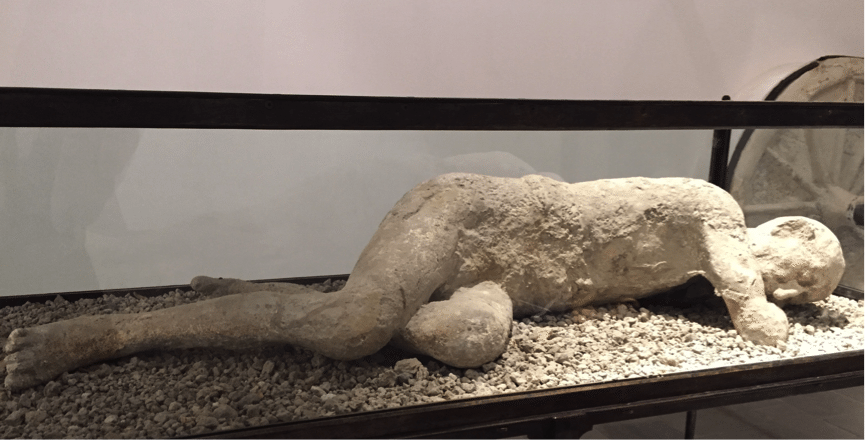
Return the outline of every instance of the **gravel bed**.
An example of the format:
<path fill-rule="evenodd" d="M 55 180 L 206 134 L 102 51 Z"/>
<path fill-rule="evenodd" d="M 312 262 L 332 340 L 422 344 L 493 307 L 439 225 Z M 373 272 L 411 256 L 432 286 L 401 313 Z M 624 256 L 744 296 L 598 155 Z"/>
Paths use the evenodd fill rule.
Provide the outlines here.
<path fill-rule="evenodd" d="M 508 351 L 496 361 L 477 369 L 453 369 L 426 357 L 419 357 L 390 348 L 358 361 L 336 362 L 302 349 L 281 346 L 262 350 L 236 351 L 194 349 L 144 353 L 70 372 L 47 384 L 14 394 L 0 390 L 0 437 L 55 438 L 156 438 L 208 433 L 212 431 L 486 395 L 608 381 L 851 350 L 863 349 L 863 302 L 834 296 L 822 302 L 786 308 L 792 331 L 784 349 L 759 346 L 743 341 L 734 330 L 725 309 L 701 304 L 685 309 L 673 306 L 624 304 L 585 308 L 561 315 L 536 316 L 514 322 Z M 59 297 L 45 304 L 28 304 L 0 309 L 0 334 L 4 339 L 15 328 L 32 326 L 88 314 L 128 313 L 153 310 L 205 299 L 195 291 L 175 291 L 153 299 L 134 295 L 68 302 Z M 336 291 L 344 283 L 337 281 L 313 286 L 322 291 Z"/>

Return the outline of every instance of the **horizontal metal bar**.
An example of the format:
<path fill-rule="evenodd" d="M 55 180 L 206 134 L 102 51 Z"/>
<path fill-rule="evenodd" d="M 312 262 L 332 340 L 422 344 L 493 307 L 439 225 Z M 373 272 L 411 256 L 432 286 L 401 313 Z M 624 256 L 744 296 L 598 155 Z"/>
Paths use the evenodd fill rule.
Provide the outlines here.
<path fill-rule="evenodd" d="M 229 93 L 92 90 L 25 88 L 0 88 L 0 126 L 17 127 L 114 127 L 147 128 L 257 129 L 376 130 L 617 130 L 818 127 L 862 127 L 864 118 L 862 103 L 836 103 L 697 101 L 615 101 L 375 97 L 243 94 Z"/>

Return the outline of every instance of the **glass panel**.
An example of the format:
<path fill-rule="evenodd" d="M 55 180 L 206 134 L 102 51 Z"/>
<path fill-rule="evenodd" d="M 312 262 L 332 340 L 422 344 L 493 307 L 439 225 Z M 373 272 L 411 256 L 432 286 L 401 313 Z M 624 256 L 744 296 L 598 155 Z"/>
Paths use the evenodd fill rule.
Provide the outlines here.
<path fill-rule="evenodd" d="M 387 212 L 402 195 L 418 183 L 446 172 L 471 172 L 508 177 L 542 172 L 569 182 L 640 175 L 648 177 L 679 176 L 706 178 L 711 134 L 705 131 L 635 132 L 409 132 L 104 129 L 28 129 L 0 128 L 2 139 L 3 228 L 4 265 L 0 265 L 0 295 L 8 295 L 182 284 L 201 273 L 220 274 L 247 279 L 260 279 L 347 273 Z"/>
<path fill-rule="evenodd" d="M 182 284 L 199 275 L 257 279 L 348 273 L 385 216 L 404 193 L 422 181 L 447 172 L 470 172 L 509 177 L 538 173 L 569 182 L 631 176 L 704 178 L 708 173 L 711 131 L 587 132 L 406 132 L 78 129 L 20 129 L 0 128 L 0 213 L 2 295 Z M 244 311 L 263 298 L 249 296 L 216 314 L 176 306 L 215 298 L 213 294 L 182 289 L 153 299 L 130 295 L 69 303 L 63 300 L 0 309 L 3 337 L 14 329 L 64 321 L 78 316 L 174 310 L 173 314 L 153 313 L 146 327 L 126 328 L 124 344 L 146 350 L 77 369 L 72 358 L 68 370 L 47 383 L 12 393 L 0 410 L 2 436 L 122 437 L 176 436 L 495 394 L 596 383 L 862 348 L 862 303 L 834 296 L 826 301 L 784 308 L 792 330 L 785 344 L 775 348 L 755 345 L 738 336 L 723 301 L 712 296 L 712 287 L 699 279 L 670 294 L 642 299 L 619 296 L 616 303 L 518 316 L 512 320 L 504 354 L 473 368 L 456 368 L 436 359 L 389 346 L 360 359 L 340 361 L 281 343 L 258 349 L 250 339 L 235 343 L 242 350 L 183 348 L 173 336 L 203 328 L 206 335 L 229 334 L 256 320 L 244 320 Z M 102 323 L 91 327 L 37 327 L 42 342 L 11 334 L 13 351 L 32 351 L 37 357 L 49 351 L 31 349 L 49 340 L 60 346 L 107 347 L 115 340 L 99 337 Z M 759 157 L 744 181 L 750 186 L 762 179 L 778 193 L 800 195 L 792 184 L 814 180 L 813 168 L 799 176 L 772 171 Z M 862 195 L 861 129 L 856 148 L 842 148 L 839 175 Z M 323 293 L 315 298 L 337 297 L 343 280 L 314 286 Z M 759 200 L 761 209 L 790 200 Z M 135 337 L 159 334 L 145 343 Z M 237 319 L 221 318 L 237 311 Z M 787 162 L 808 162 L 808 156 Z"/>

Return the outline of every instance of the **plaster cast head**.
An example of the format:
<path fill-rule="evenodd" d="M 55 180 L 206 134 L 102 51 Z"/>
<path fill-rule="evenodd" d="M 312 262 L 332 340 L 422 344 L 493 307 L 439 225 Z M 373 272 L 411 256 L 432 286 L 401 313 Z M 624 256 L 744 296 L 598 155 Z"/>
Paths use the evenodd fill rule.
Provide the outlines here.
<path fill-rule="evenodd" d="M 835 235 L 824 225 L 814 220 L 804 217 L 779 217 L 749 230 L 752 252 L 760 267 L 767 297 L 771 301 L 778 305 L 791 304 L 800 304 L 822 300 L 828 297 L 837 286 L 844 272 L 845 264 L 841 246 Z"/>

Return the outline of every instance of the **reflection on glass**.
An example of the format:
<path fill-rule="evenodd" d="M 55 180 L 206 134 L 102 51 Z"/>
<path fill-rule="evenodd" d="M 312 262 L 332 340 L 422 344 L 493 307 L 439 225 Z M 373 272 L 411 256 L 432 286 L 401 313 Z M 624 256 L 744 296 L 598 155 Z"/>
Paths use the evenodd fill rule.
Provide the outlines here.
<path fill-rule="evenodd" d="M 202 273 L 216 273 L 251 279 L 348 273 L 382 218 L 405 192 L 425 180 L 447 172 L 469 172 L 507 177 L 537 173 L 571 182 L 629 176 L 661 177 L 674 176 L 706 178 L 711 133 L 707 131 L 595 132 L 392 132 L 35 128 L 0 128 L 0 195 L 3 199 L 0 241 L 4 247 L 0 295 L 7 295 L 181 284 Z"/>
<path fill-rule="evenodd" d="M 88 232 L 108 225 L 102 220 L 117 210 L 115 188 L 136 152 L 139 142 L 139 129 L 22 129 L 0 128 L 0 281 L 0 295 L 26 294 L 94 289 L 99 288 L 98 275 L 86 244 Z"/>
<path fill-rule="evenodd" d="M 3 276 L 5 294 L 75 290 L 74 278 L 90 288 L 183 284 L 200 273 L 254 279 L 348 272 L 384 215 L 405 192 L 419 182 L 442 173 L 460 171 L 513 177 L 538 173 L 570 182 L 637 175 L 706 177 L 710 132 L 590 133 L 267 132 L 180 130 L 3 129 L 2 198 L 4 258 L 20 258 Z M 825 302 L 785 308 L 793 330 L 785 346 L 769 348 L 744 342 L 734 329 L 724 305 L 693 301 L 686 306 L 639 300 L 512 320 L 505 354 L 476 368 L 453 368 L 433 359 L 388 347 L 356 361 L 337 361 L 295 347 L 237 351 L 198 349 L 145 352 L 66 373 L 51 381 L 8 397 L 20 406 L 62 408 L 62 416 L 13 410 L 14 405 L 0 406 L 1 434 L 7 437 L 167 437 L 498 394 L 613 381 L 856 349 L 862 346 L 862 309 L 854 301 L 833 297 Z M 846 217 L 819 197 L 826 194 L 848 202 L 848 194 L 862 196 L 861 130 L 845 136 L 839 159 L 820 153 L 818 166 L 806 166 L 814 154 L 807 147 L 805 156 L 780 147 L 767 148 L 757 159 L 743 159 L 736 171 L 753 202 L 744 203 L 750 222 L 763 213 L 821 215 L 847 229 Z M 45 305 L 3 309 L 3 332 L 86 315 L 147 312 L 209 299 L 206 293 L 186 290 L 146 299 L 132 295 L 66 303 L 62 298 Z M 325 295 L 343 287 L 341 280 L 314 286 Z M 827 144 L 836 137 L 819 133 L 801 143 Z M 693 294 L 712 287 L 696 283 L 684 287 L 685 300 Z M 40 285 L 39 274 L 54 274 L 57 284 Z M 67 400 L 86 394 L 86 406 Z M 180 312 L 177 325 L 190 321 Z"/>

